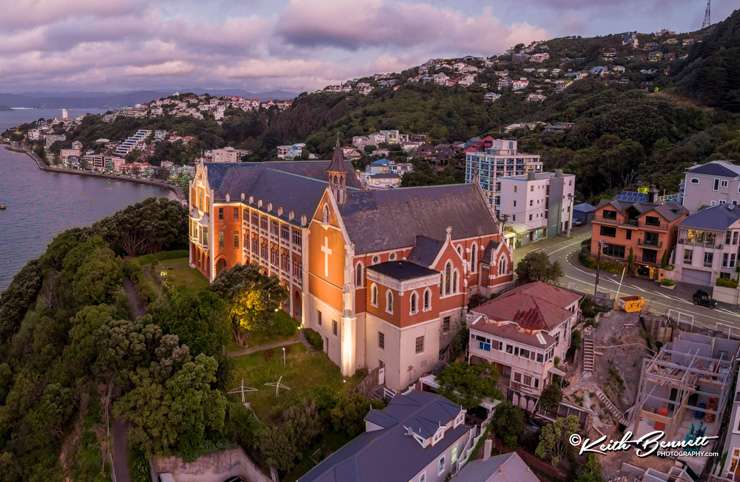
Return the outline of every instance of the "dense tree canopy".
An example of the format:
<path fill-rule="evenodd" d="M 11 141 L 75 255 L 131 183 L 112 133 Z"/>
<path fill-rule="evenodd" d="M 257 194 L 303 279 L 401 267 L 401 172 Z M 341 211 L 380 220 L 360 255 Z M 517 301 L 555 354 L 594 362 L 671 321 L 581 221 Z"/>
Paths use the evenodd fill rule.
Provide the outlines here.
<path fill-rule="evenodd" d="M 462 362 L 453 362 L 442 371 L 437 378 L 439 385 L 439 393 L 467 409 L 472 408 L 480 404 L 484 398 L 501 398 L 501 394 L 496 385 L 498 378 L 498 374 L 494 366 L 486 364 L 478 364 L 472 365 Z"/>

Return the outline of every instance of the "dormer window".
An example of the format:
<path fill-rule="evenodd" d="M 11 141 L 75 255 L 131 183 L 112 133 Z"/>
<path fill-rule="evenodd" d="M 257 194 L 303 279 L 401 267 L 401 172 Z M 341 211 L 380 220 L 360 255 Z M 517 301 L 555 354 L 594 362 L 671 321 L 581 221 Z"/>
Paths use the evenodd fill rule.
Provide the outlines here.
<path fill-rule="evenodd" d="M 434 445 L 440 441 L 444 436 L 444 430 L 440 428 L 434 435 L 432 441 L 432 445 Z"/>

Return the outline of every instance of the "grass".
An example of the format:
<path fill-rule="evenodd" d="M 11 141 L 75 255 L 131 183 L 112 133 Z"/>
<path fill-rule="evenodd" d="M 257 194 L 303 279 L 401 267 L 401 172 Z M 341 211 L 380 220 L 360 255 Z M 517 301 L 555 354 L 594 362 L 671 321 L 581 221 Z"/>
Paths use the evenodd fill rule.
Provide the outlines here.
<path fill-rule="evenodd" d="M 279 310 L 274 315 L 275 319 L 273 321 L 272 327 L 269 331 L 258 333 L 250 333 L 245 336 L 245 345 L 241 346 L 235 340 L 231 339 L 227 346 L 227 351 L 232 352 L 241 350 L 248 348 L 270 343 L 286 341 L 297 338 L 299 323 L 295 320 L 285 311 Z"/>
<path fill-rule="evenodd" d="M 198 271 L 190 267 L 188 263 L 188 253 L 184 250 L 178 250 L 174 251 L 165 251 L 142 256 L 136 258 L 141 266 L 145 279 L 154 287 L 157 294 L 161 294 L 161 284 L 164 279 L 176 289 L 190 289 L 196 291 L 202 290 L 208 288 L 208 280 Z M 165 277 L 162 277 L 162 273 L 166 273 Z"/>
<path fill-rule="evenodd" d="M 351 386 L 356 382 L 353 378 L 344 383 L 338 367 L 332 363 L 324 353 L 307 349 L 303 344 L 295 344 L 286 347 L 286 366 L 283 365 L 282 348 L 270 350 L 233 358 L 229 382 L 226 387 L 230 390 L 239 386 L 243 377 L 245 386 L 257 388 L 257 392 L 247 393 L 247 399 L 262 423 L 271 423 L 286 407 L 291 405 L 304 396 L 309 395 L 314 387 L 327 387 L 338 391 L 344 386 Z M 282 376 L 282 384 L 287 385 L 291 390 L 280 390 L 279 396 L 275 398 L 275 388 L 266 386 L 265 383 L 274 383 Z M 229 395 L 238 397 L 241 395 Z"/>

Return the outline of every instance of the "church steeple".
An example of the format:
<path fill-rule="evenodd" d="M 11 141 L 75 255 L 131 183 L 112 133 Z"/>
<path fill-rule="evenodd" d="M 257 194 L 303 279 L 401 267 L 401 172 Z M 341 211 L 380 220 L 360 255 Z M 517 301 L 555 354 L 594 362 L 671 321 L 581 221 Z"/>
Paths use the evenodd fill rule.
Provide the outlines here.
<path fill-rule="evenodd" d="M 348 167 L 343 155 L 343 151 L 339 139 L 338 134 L 336 144 L 330 164 L 326 170 L 329 184 L 338 203 L 340 205 L 344 204 L 347 195 L 346 186 L 348 171 Z"/>

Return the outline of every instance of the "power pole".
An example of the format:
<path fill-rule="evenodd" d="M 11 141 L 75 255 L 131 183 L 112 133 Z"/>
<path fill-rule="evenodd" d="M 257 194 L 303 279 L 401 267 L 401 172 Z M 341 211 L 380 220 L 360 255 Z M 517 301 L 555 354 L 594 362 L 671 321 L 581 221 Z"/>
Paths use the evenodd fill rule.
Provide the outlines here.
<path fill-rule="evenodd" d="M 707 0 L 707 3 L 705 11 L 704 19 L 702 25 L 702 29 L 709 27 L 711 24 L 711 0 Z"/>
<path fill-rule="evenodd" d="M 596 275 L 594 287 L 594 298 L 596 298 L 598 293 L 598 287 L 600 275 L 600 263 L 602 247 L 602 243 L 600 240 L 598 243 L 598 251 L 596 263 L 597 264 L 596 271 Z"/>

